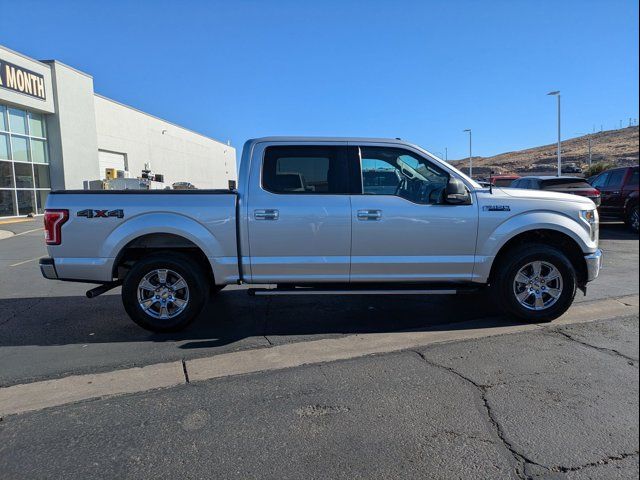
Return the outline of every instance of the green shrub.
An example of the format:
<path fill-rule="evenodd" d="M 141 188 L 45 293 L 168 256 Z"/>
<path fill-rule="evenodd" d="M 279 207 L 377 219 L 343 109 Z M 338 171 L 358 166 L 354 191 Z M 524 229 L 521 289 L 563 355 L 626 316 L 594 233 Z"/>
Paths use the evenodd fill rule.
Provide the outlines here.
<path fill-rule="evenodd" d="M 613 164 L 602 162 L 597 163 L 593 164 L 590 168 L 586 168 L 583 173 L 586 178 L 596 175 L 604 171 L 615 167 Z"/>

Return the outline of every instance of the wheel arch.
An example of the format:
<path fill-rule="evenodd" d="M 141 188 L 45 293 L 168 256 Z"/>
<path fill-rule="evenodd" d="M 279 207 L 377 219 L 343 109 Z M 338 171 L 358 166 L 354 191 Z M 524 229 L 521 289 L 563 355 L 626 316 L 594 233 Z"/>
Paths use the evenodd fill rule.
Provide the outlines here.
<path fill-rule="evenodd" d="M 536 229 L 522 232 L 514 236 L 504 243 L 498 251 L 492 264 L 488 279 L 490 284 L 494 278 L 496 270 L 507 257 L 512 250 L 524 244 L 537 243 L 552 246 L 557 248 L 565 254 L 575 269 L 579 286 L 583 288 L 586 284 L 587 274 L 587 267 L 582 248 L 573 237 L 565 233 L 555 229 Z"/>
<path fill-rule="evenodd" d="M 202 249 L 192 241 L 182 236 L 174 234 L 162 232 L 142 234 L 128 242 L 118 253 L 114 261 L 112 274 L 113 278 L 123 279 L 127 272 L 133 264 L 140 259 L 146 256 L 157 253 L 164 252 L 168 254 L 172 252 L 179 252 L 187 255 L 195 260 L 198 265 L 202 266 L 206 275 L 213 281 L 215 280 L 213 268 L 211 263 Z"/>

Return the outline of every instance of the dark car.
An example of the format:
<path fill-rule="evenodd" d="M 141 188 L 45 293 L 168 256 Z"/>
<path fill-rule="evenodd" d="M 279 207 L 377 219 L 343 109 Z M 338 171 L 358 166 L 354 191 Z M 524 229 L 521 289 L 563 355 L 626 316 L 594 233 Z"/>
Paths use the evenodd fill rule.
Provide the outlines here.
<path fill-rule="evenodd" d="M 594 178 L 591 183 L 593 186 L 601 191 L 602 201 L 599 210 L 600 215 L 605 218 L 623 220 L 635 234 L 639 232 L 639 209 L 638 205 L 639 189 L 639 166 L 633 167 L 624 167 L 607 170 L 601 173 Z"/>
<path fill-rule="evenodd" d="M 588 183 L 584 178 L 563 176 L 564 177 L 548 176 L 527 176 L 516 180 L 511 184 L 511 188 L 530 189 L 545 190 L 571 194 L 582 196 L 591 199 L 599 207 L 601 200 L 600 191 Z"/>

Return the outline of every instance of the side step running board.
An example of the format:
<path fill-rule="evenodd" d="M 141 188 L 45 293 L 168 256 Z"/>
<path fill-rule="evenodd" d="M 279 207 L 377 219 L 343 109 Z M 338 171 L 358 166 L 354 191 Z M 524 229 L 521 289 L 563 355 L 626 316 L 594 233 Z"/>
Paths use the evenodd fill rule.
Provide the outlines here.
<path fill-rule="evenodd" d="M 256 296 L 273 296 L 296 295 L 453 295 L 458 293 L 458 290 L 452 289 L 382 289 L 373 289 L 369 290 L 361 289 L 344 289 L 340 290 L 326 289 L 326 290 L 311 288 L 285 289 L 271 288 L 273 289 L 263 288 L 257 288 L 255 289 L 249 289 L 248 294 Z"/>

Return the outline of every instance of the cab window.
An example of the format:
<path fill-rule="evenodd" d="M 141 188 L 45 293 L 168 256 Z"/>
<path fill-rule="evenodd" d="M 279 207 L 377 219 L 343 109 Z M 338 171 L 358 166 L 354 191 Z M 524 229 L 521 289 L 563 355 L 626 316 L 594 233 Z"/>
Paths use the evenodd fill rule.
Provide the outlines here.
<path fill-rule="evenodd" d="M 415 203 L 426 204 L 434 204 L 441 203 L 449 177 L 448 173 L 433 164 L 426 159 L 402 149 L 390 147 L 359 147 L 362 182 L 362 190 L 364 195 L 394 195 Z"/>
<path fill-rule="evenodd" d="M 283 146 L 279 147 L 268 147 L 265 151 L 262 173 L 262 187 L 269 192 L 281 194 L 344 194 L 349 193 L 349 178 L 346 158 L 346 154 L 343 148 L 335 146 Z"/>

